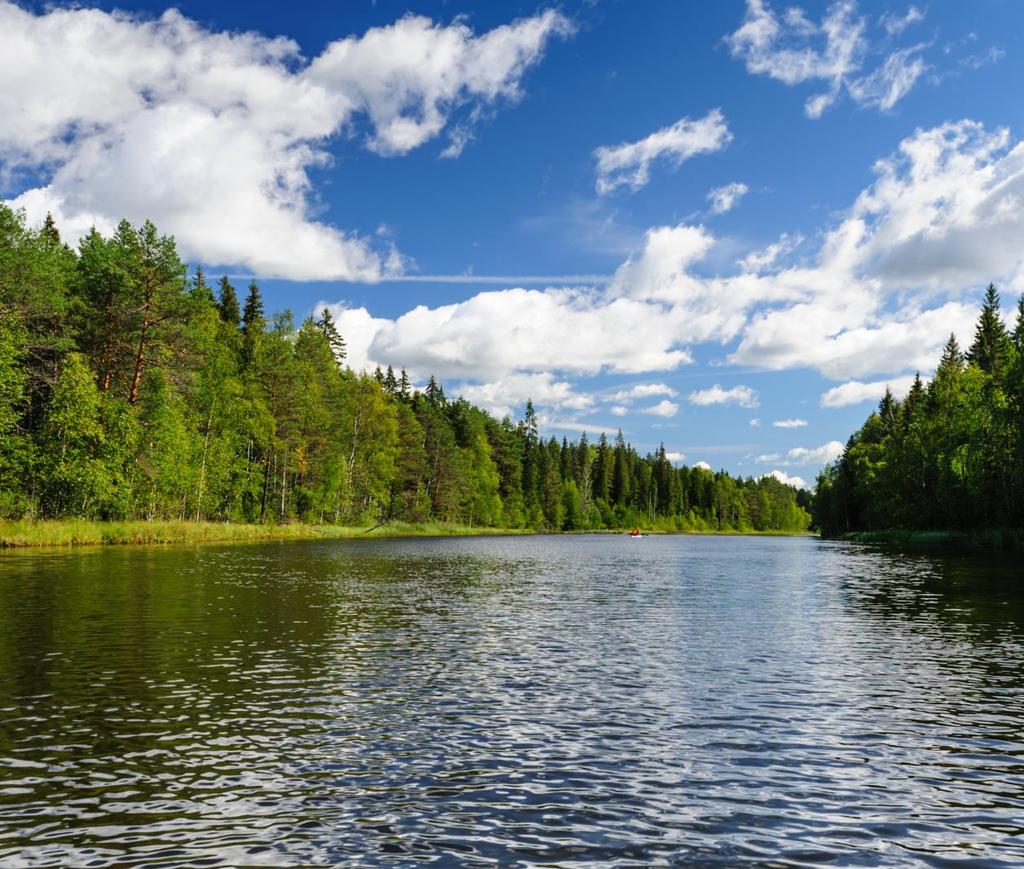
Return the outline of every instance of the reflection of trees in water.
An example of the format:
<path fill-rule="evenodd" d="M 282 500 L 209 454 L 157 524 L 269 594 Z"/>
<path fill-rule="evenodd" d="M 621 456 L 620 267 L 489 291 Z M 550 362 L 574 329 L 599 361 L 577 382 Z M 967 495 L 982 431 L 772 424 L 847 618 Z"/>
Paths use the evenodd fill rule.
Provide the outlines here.
<path fill-rule="evenodd" d="M 935 652 L 938 661 L 955 669 L 965 663 L 956 656 L 958 649 L 995 674 L 1024 669 L 1024 577 L 1018 560 L 1004 553 L 932 553 L 908 552 L 892 547 L 869 547 L 860 544 L 830 546 L 830 556 L 839 577 L 844 602 L 857 616 L 868 618 L 864 625 L 891 628 L 895 621 L 900 633 L 918 643 L 938 643 Z"/>

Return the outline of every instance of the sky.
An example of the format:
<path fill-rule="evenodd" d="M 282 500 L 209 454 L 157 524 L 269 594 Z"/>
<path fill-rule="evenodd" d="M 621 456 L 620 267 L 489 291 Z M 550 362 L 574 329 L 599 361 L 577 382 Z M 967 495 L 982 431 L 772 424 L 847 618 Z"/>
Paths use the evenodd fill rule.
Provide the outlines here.
<path fill-rule="evenodd" d="M 567 0 L 559 4 L 346 0 L 342 2 L 14 3 L 0 0 L 0 196 L 38 225 L 50 211 L 71 244 L 93 225 L 107 232 L 123 217 L 175 236 L 182 256 L 240 287 L 255 277 L 270 310 L 292 309 L 298 319 L 329 306 L 340 325 L 353 367 L 404 366 L 417 384 L 436 374 L 448 392 L 517 419 L 531 397 L 546 435 L 623 433 L 643 454 L 663 444 L 674 461 L 810 485 L 889 386 L 900 396 L 917 371 L 929 375 L 950 332 L 969 345 L 983 287 L 997 282 L 1008 318 L 1024 285 L 1024 44 L 1024 4 L 1011 0 L 806 3 L 802 6 L 764 0 Z"/>

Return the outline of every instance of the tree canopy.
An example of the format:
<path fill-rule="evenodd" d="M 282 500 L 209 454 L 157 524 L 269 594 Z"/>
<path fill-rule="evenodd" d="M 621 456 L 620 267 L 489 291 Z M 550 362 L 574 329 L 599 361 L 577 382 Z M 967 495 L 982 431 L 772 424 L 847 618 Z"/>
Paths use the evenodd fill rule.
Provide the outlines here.
<path fill-rule="evenodd" d="M 1024 295 L 1017 304 L 1015 327 L 1009 332 L 1001 318 L 999 293 L 991 283 L 985 294 L 972 345 L 965 354 L 952 334 L 947 342 L 933 378 L 926 386 L 918 375 L 904 401 L 898 401 L 887 391 L 879 406 L 849 440 L 842 456 L 819 475 L 813 506 L 815 523 L 826 535 L 897 528 L 966 531 L 1000 528 L 1021 528 L 1024 523 Z"/>
<path fill-rule="evenodd" d="M 416 390 L 405 370 L 358 373 L 345 365 L 346 343 L 328 309 L 296 325 L 290 311 L 267 314 L 257 281 L 250 281 L 242 306 L 228 277 L 220 279 L 215 296 L 201 269 L 187 270 L 173 242 L 148 222 L 137 228 L 123 221 L 109 238 L 93 229 L 74 251 L 62 242 L 53 220 L 37 231 L 27 227 L 22 216 L 0 205 L 0 517 L 177 518 L 263 522 L 370 523 L 390 519 L 447 521 L 479 526 L 572 530 L 640 525 L 663 529 L 796 531 L 808 527 L 808 495 L 771 478 L 739 479 L 722 472 L 672 466 L 663 448 L 642 456 L 619 434 L 613 442 L 543 438 L 532 402 L 522 421 L 500 420 L 460 398 L 451 399 L 434 376 Z"/>

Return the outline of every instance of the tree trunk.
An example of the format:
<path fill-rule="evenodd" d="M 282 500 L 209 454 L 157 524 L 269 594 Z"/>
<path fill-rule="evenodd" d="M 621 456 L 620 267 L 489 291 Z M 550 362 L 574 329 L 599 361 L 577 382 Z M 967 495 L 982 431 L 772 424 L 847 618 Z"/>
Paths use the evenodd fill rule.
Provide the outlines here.
<path fill-rule="evenodd" d="M 207 460 L 208 448 L 210 433 L 212 422 L 212 415 L 215 404 L 215 400 L 211 402 L 208 418 L 204 442 L 204 447 L 197 498 L 196 519 L 197 524 L 200 520 L 200 516 L 201 506 L 205 483 L 205 475 Z"/>

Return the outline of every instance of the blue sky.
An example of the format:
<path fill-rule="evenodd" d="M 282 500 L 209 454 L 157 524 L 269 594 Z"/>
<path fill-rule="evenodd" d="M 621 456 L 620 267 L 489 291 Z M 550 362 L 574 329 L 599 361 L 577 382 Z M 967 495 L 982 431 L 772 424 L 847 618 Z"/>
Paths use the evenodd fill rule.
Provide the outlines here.
<path fill-rule="evenodd" d="M 870 409 L 887 382 L 899 393 L 917 368 L 927 374 L 950 330 L 968 342 L 980 289 L 998 280 L 1009 308 L 1024 284 L 1022 61 L 1024 6 L 1011 0 L 805 3 L 592 0 L 551 5 L 452 2 L 220 3 L 142 4 L 16 5 L 0 1 L 0 192 L 36 222 L 51 210 L 71 240 L 90 226 L 150 217 L 209 271 L 259 279 L 269 306 L 305 315 L 324 302 L 335 309 L 357 364 L 406 366 L 420 383 L 436 372 L 450 391 L 514 416 L 532 395 L 548 433 L 621 429 L 642 452 L 663 443 L 681 461 L 810 481 Z"/>

